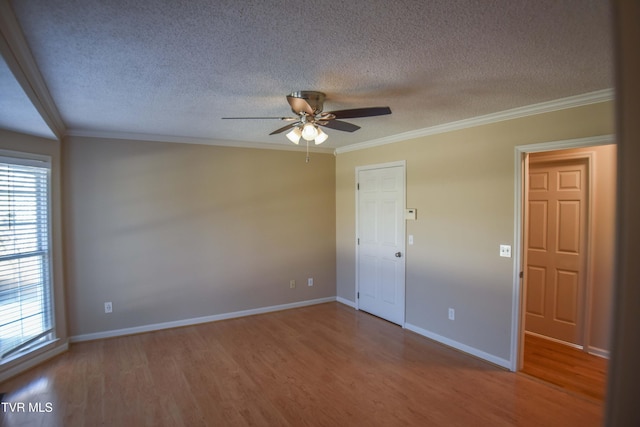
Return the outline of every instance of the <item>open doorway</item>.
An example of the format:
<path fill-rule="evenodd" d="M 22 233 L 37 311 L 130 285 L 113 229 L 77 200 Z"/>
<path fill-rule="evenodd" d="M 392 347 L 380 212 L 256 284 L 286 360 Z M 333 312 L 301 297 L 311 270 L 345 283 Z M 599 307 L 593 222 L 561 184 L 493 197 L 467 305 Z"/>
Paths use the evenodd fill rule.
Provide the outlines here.
<path fill-rule="evenodd" d="M 515 261 L 522 275 L 518 285 L 519 291 L 518 363 L 516 369 L 567 389 L 600 400 L 604 399 L 609 339 L 614 257 L 616 148 L 611 139 L 602 137 L 595 145 L 593 140 L 575 140 L 562 143 L 541 144 L 521 150 L 520 222 L 519 253 Z"/>

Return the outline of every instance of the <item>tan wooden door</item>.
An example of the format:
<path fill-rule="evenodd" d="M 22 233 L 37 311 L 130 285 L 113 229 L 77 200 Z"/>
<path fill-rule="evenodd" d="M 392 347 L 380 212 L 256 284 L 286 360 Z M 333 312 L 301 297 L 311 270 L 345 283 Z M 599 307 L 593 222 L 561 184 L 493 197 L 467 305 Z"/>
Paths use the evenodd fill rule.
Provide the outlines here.
<path fill-rule="evenodd" d="M 574 344 L 582 345 L 585 286 L 585 264 L 588 182 L 588 164 L 586 159 L 532 162 L 529 168 L 527 230 L 526 242 L 527 262 L 525 273 L 526 307 L 525 330 Z"/>

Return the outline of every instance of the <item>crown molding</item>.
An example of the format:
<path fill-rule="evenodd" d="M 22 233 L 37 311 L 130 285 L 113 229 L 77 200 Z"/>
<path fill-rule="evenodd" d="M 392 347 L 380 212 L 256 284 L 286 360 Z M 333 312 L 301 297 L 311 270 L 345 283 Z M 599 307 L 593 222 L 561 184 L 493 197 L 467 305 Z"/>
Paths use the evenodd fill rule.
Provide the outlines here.
<path fill-rule="evenodd" d="M 402 133 L 343 147 L 336 149 L 334 154 L 339 154 L 354 151 L 400 142 L 416 138 L 449 132 L 482 125 L 488 124 L 566 109 L 613 100 L 615 94 L 613 89 L 602 90 L 526 106 L 452 122 Z"/>
<path fill-rule="evenodd" d="M 412 139 L 483 125 L 540 114 L 614 100 L 614 92 L 612 88 L 598 91 L 512 109 L 429 127 L 338 148 L 334 150 L 330 148 L 309 147 L 310 152 L 339 154 L 354 151 L 400 142 Z M 305 151 L 307 147 L 285 144 L 262 143 L 243 141 L 217 140 L 204 138 L 182 137 L 154 134 L 129 133 L 124 132 L 78 130 L 70 129 L 63 136 L 126 140 L 178 143 L 260 149 L 269 149 L 291 151 Z"/>
<path fill-rule="evenodd" d="M 143 141 L 155 142 L 178 143 L 201 145 L 219 146 L 237 148 L 266 149 L 303 152 L 306 151 L 306 145 L 278 144 L 241 141 L 220 140 L 192 137 L 180 137 L 164 135 L 106 131 L 100 131 L 78 130 L 70 129 L 65 132 L 65 137 L 80 137 L 104 139 Z M 310 147 L 309 152 L 334 154 L 334 150 L 330 148 Z"/>
<path fill-rule="evenodd" d="M 44 121 L 59 141 L 65 131 L 65 126 L 60 114 L 52 97 L 31 53 L 30 49 L 9 2 L 2 0 L 0 4 L 0 53 L 17 81 Z"/>
<path fill-rule="evenodd" d="M 616 140 L 614 133 L 596 136 L 572 139 L 539 143 L 520 145 L 515 147 L 516 151 L 521 154 L 524 153 L 535 153 L 580 148 L 604 145 L 615 144 Z"/>

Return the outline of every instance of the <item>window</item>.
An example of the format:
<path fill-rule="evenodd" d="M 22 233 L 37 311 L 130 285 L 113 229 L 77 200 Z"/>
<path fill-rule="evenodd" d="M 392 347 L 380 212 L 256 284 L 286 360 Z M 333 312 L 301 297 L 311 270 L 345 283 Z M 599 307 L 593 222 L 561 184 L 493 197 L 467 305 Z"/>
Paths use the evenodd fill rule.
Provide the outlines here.
<path fill-rule="evenodd" d="M 50 161 L 0 157 L 0 363 L 49 342 L 55 338 L 52 306 L 49 239 L 49 209 Z"/>

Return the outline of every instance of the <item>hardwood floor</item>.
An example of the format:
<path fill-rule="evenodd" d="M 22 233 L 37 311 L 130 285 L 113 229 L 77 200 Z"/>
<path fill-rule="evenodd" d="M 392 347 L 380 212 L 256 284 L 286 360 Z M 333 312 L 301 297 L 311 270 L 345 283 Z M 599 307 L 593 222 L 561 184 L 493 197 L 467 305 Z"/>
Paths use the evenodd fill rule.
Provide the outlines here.
<path fill-rule="evenodd" d="M 0 425 L 77 426 L 196 426 L 217 425 L 336 426 L 366 425 L 371 426 L 596 426 L 602 423 L 602 404 L 524 376 L 512 373 L 439 344 L 390 323 L 338 303 L 329 303 L 302 308 L 176 329 L 72 345 L 69 352 L 0 385 L 0 392 L 6 392 L 4 402 L 50 405 L 50 413 L 0 411 Z"/>
<path fill-rule="evenodd" d="M 607 370 L 607 360 L 584 352 L 580 350 L 533 335 L 525 334 L 523 372 L 566 389 L 602 401 L 605 397 Z"/>

